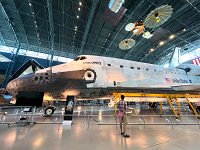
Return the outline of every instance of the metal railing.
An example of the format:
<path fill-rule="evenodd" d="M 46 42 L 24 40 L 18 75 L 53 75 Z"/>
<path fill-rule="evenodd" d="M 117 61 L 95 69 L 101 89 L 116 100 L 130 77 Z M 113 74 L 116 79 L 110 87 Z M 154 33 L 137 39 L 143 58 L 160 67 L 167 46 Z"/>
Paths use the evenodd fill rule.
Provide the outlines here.
<path fill-rule="evenodd" d="M 79 125 L 83 127 L 88 128 L 91 126 L 96 125 L 118 125 L 119 123 L 117 116 L 113 115 L 102 115 L 101 113 L 97 114 L 91 114 L 87 112 L 77 113 L 72 114 L 74 115 L 64 115 L 64 111 L 62 111 L 58 114 L 54 114 L 50 116 L 44 115 L 42 110 L 37 110 L 36 112 L 36 108 L 32 108 L 32 112 L 23 112 L 24 107 L 15 107 L 17 106 L 12 107 L 8 106 L 10 107 L 6 107 L 0 108 L 0 124 L 7 124 L 8 126 L 15 125 L 20 125 L 20 120 L 22 124 L 22 122 L 23 118 L 26 122 L 22 125 L 44 124 L 58 124 L 60 128 L 60 126 L 63 122 L 64 116 L 72 116 L 73 118 L 73 125 Z M 144 127 L 148 125 L 165 125 L 169 126 L 173 129 L 174 126 L 181 125 L 197 125 L 200 129 L 200 123 L 199 116 L 195 115 L 181 115 L 178 119 L 176 116 L 172 115 L 130 115 L 128 116 L 127 117 L 129 126 L 134 125 L 144 126 Z M 5 112 L 9 109 L 13 109 L 11 108 L 16 108 L 11 113 Z"/>

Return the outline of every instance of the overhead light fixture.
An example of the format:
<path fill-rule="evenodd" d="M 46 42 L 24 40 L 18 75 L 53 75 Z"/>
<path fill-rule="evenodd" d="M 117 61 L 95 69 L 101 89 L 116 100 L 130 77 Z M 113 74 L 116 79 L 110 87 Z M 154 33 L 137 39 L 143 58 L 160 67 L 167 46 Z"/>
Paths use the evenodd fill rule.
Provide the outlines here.
<path fill-rule="evenodd" d="M 77 29 L 77 26 L 75 26 L 75 29 Z"/>
<path fill-rule="evenodd" d="M 80 11 L 80 8 L 78 8 L 78 11 Z"/>
<path fill-rule="evenodd" d="M 166 42 L 162 41 L 158 44 L 161 46 L 165 44 L 164 43 Z"/>
<path fill-rule="evenodd" d="M 187 29 L 183 29 L 184 33 L 186 30 Z"/>
<path fill-rule="evenodd" d="M 150 52 L 153 52 L 155 50 L 152 48 L 151 47 Z"/>
<path fill-rule="evenodd" d="M 79 16 L 77 15 L 78 20 L 79 18 Z"/>
<path fill-rule="evenodd" d="M 33 22 L 36 24 L 36 21 Z"/>
<path fill-rule="evenodd" d="M 169 39 L 174 39 L 175 37 L 175 35 L 173 34 L 169 36 Z"/>
<path fill-rule="evenodd" d="M 32 5 L 29 1 L 29 6 L 33 6 Z"/>
<path fill-rule="evenodd" d="M 79 2 L 80 7 L 82 4 L 82 2 Z"/>
<path fill-rule="evenodd" d="M 75 28 L 75 31 L 77 31 L 77 28 Z"/>

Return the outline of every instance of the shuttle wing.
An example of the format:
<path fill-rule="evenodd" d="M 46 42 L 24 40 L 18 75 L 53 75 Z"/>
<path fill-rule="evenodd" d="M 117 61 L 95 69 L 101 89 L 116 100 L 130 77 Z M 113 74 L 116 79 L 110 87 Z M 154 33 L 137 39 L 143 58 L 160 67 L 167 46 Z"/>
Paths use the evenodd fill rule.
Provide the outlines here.
<path fill-rule="evenodd" d="M 184 85 L 176 86 L 172 86 L 172 88 L 176 91 L 199 91 L 200 90 L 200 86 L 198 85 L 191 84 L 193 85 Z"/>

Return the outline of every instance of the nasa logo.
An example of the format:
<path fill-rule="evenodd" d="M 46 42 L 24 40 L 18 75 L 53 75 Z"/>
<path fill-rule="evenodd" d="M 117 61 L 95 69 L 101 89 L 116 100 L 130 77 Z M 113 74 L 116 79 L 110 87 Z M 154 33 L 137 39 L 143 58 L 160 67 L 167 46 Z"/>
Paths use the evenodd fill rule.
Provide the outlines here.
<path fill-rule="evenodd" d="M 172 79 L 172 82 L 175 83 L 188 83 L 188 81 L 183 79 Z"/>

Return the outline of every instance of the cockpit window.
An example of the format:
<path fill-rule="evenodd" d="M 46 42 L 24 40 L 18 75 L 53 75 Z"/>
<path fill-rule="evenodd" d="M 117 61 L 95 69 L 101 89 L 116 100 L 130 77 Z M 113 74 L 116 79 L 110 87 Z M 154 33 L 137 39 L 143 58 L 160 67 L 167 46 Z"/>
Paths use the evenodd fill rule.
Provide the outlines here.
<path fill-rule="evenodd" d="M 78 57 L 73 60 L 76 61 L 77 61 L 81 58 L 79 57 Z"/>
<path fill-rule="evenodd" d="M 74 59 L 74 61 L 83 60 L 87 59 L 86 58 L 85 56 L 80 56 L 82 57 L 78 57 Z"/>
<path fill-rule="evenodd" d="M 82 60 L 87 59 L 85 58 L 87 57 L 83 56 L 79 59 Z"/>

